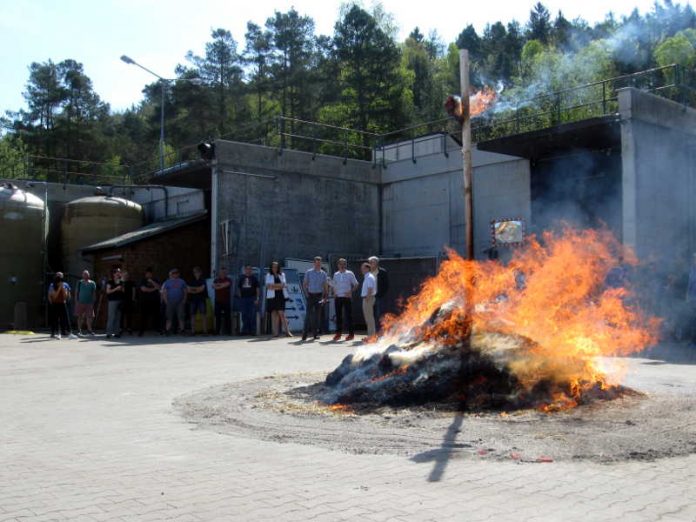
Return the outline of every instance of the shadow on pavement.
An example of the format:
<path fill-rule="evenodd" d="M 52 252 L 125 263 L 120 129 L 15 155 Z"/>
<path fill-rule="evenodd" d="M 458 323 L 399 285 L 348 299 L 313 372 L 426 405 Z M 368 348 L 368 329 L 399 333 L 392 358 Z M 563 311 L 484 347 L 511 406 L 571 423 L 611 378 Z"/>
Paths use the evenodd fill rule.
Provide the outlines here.
<path fill-rule="evenodd" d="M 412 462 L 423 463 L 434 462 L 434 465 L 428 477 L 428 482 L 437 482 L 441 480 L 443 476 L 448 463 L 457 448 L 468 447 L 466 444 L 457 444 L 456 439 L 461 430 L 463 422 L 463 416 L 461 413 L 456 415 L 445 433 L 441 447 L 437 449 L 423 452 L 416 455 L 411 458 Z"/>
<path fill-rule="evenodd" d="M 238 337 L 212 336 L 198 335 L 194 336 L 188 335 L 176 335 L 166 336 L 155 334 L 141 337 L 136 335 L 123 335 L 119 337 L 106 338 L 105 334 L 98 334 L 95 336 L 82 336 L 71 339 L 64 337 L 60 340 L 39 334 L 36 338 L 26 338 L 21 340 L 20 343 L 35 343 L 50 342 L 59 344 L 67 341 L 85 343 L 99 343 L 103 346 L 139 346 L 168 344 L 173 342 L 178 343 L 186 343 L 195 344 L 219 342 L 242 339 Z"/>
<path fill-rule="evenodd" d="M 23 339 L 19 342 L 21 343 L 31 343 L 52 342 L 59 342 L 57 339 L 48 337 L 41 337 L 43 338 L 31 339 L 33 338 L 27 339 Z"/>

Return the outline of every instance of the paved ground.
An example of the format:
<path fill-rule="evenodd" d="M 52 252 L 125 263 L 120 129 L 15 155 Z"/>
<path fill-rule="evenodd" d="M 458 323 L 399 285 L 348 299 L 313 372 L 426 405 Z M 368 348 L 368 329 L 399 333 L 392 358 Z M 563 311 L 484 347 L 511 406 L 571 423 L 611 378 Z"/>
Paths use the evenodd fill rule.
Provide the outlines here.
<path fill-rule="evenodd" d="M 435 520 L 561 520 L 696 521 L 696 456 L 648 462 L 602 465 L 585 462 L 533 464 L 462 460 L 417 463 L 404 457 L 345 454 L 315 447 L 263 442 L 195 429 L 172 411 L 173 398 L 202 387 L 278 373 L 332 369 L 349 350 L 315 343 L 301 347 L 281 341 L 155 339 L 116 343 L 103 339 L 54 341 L 43 335 L 27 337 L 0 335 L 0 520 L 251 520 Z M 660 378 L 696 382 L 696 366 L 681 360 L 674 364 L 644 366 Z"/>

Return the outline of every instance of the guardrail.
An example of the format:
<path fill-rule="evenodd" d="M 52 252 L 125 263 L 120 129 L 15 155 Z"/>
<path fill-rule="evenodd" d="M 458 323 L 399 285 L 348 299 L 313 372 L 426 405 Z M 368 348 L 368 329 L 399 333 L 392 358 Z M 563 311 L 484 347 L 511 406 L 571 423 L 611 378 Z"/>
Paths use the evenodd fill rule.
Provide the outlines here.
<path fill-rule="evenodd" d="M 472 119 L 472 141 L 479 142 L 592 118 L 612 115 L 618 113 L 618 92 L 621 88 L 632 87 L 651 92 L 689 106 L 696 106 L 696 83 L 693 72 L 675 64 L 615 77 L 532 97 L 506 100 L 504 96 L 490 109 L 483 114 Z M 281 155 L 285 149 L 311 152 L 313 160 L 318 153 L 342 157 L 345 164 L 349 158 L 372 161 L 375 167 L 379 164 L 386 169 L 388 165 L 386 151 L 398 144 L 410 141 L 412 162 L 417 162 L 417 143 L 429 134 L 443 134 L 441 152 L 448 156 L 446 135 L 459 135 L 459 126 L 452 118 L 445 118 L 421 123 L 386 133 L 376 133 L 280 115 L 240 126 L 218 138 L 276 147 Z M 154 157 L 138 164 L 113 166 L 107 163 L 89 162 L 68 159 L 28 156 L 21 172 L 1 173 L 4 177 L 44 179 L 50 181 L 91 184 L 110 183 L 142 183 L 158 173 L 158 158 Z M 196 144 L 179 149 L 165 156 L 165 173 L 169 170 L 189 166 L 201 161 Z"/>

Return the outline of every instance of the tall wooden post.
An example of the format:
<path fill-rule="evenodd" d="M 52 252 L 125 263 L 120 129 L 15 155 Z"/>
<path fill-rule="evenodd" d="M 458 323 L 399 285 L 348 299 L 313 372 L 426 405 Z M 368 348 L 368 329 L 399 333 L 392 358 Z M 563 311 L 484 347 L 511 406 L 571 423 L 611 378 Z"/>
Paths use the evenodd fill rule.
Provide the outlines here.
<path fill-rule="evenodd" d="M 469 92 L 469 57 L 468 50 L 460 50 L 460 73 L 462 116 L 462 146 L 463 168 L 463 189 L 466 244 L 466 258 L 470 261 L 474 259 L 473 227 L 473 198 L 472 175 L 471 134 Z M 468 280 L 465 286 L 465 320 L 466 336 L 460 350 L 460 378 L 462 382 L 466 381 L 466 373 L 468 353 L 470 347 L 473 324 L 474 300 L 474 283 L 473 274 L 466 274 Z"/>
<path fill-rule="evenodd" d="M 471 144 L 471 130 L 469 96 L 469 57 L 468 50 L 460 50 L 460 72 L 461 94 L 463 116 L 462 129 L 463 182 L 464 210 L 466 245 L 466 257 L 470 260 L 474 259 L 473 214 L 473 184 L 472 167 Z"/>

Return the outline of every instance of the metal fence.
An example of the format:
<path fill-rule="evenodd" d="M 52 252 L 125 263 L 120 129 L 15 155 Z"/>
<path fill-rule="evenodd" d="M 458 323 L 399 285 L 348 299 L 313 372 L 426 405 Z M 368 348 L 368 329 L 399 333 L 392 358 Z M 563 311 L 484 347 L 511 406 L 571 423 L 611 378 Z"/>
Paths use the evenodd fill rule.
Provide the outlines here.
<path fill-rule="evenodd" d="M 618 110 L 618 91 L 628 86 L 657 94 L 685 105 L 696 107 L 696 80 L 692 71 L 675 64 L 630 74 L 619 76 L 529 98 L 500 99 L 488 111 L 472 119 L 472 141 L 477 142 L 538 130 L 562 124 L 616 114 Z M 281 155 L 285 149 L 311 152 L 314 159 L 318 153 L 341 157 L 345 163 L 349 159 L 372 161 L 375 167 L 379 164 L 385 169 L 388 165 L 387 151 L 396 144 L 410 143 L 412 160 L 416 163 L 418 142 L 428 135 L 441 134 L 443 138 L 442 154 L 449 154 L 444 137 L 459 134 L 460 127 L 452 118 L 445 118 L 421 123 L 386 133 L 376 133 L 280 115 L 238 126 L 230 132 L 215 138 L 275 147 Z M 4 177 L 35 179 L 66 183 L 89 184 L 134 184 L 145 183 L 159 171 L 159 159 L 155 157 L 134 165 L 116 165 L 105 163 L 39 156 L 27 156 L 24 165 L 10 172 L 0 173 Z M 196 143 L 164 155 L 164 172 L 202 163 Z"/>
<path fill-rule="evenodd" d="M 618 110 L 618 91 L 623 88 L 632 87 L 659 95 L 689 106 L 696 106 L 696 83 L 692 72 L 679 65 L 673 64 L 634 73 L 614 77 L 528 98 L 499 99 L 488 111 L 472 119 L 472 141 L 477 142 L 542 129 L 562 124 L 616 114 Z M 452 118 L 445 118 L 421 123 L 405 128 L 380 134 L 306 121 L 281 116 L 277 118 L 278 145 L 281 151 L 285 148 L 342 156 L 346 160 L 350 158 L 374 161 L 387 168 L 388 162 L 386 152 L 390 146 L 411 141 L 411 160 L 417 161 L 417 144 L 423 137 L 431 134 L 458 135 L 461 128 Z M 441 148 L 443 154 L 449 154 L 444 144 Z"/>
<path fill-rule="evenodd" d="M 683 67 L 673 64 L 666 66 L 615 77 L 525 99 L 506 102 L 505 100 L 480 117 L 472 119 L 472 141 L 478 142 L 525 132 L 529 132 L 562 124 L 611 115 L 618 113 L 618 91 L 623 88 L 632 87 L 659 95 L 686 105 L 694 106 L 696 102 L 696 91 L 694 87 L 693 74 Z"/>

